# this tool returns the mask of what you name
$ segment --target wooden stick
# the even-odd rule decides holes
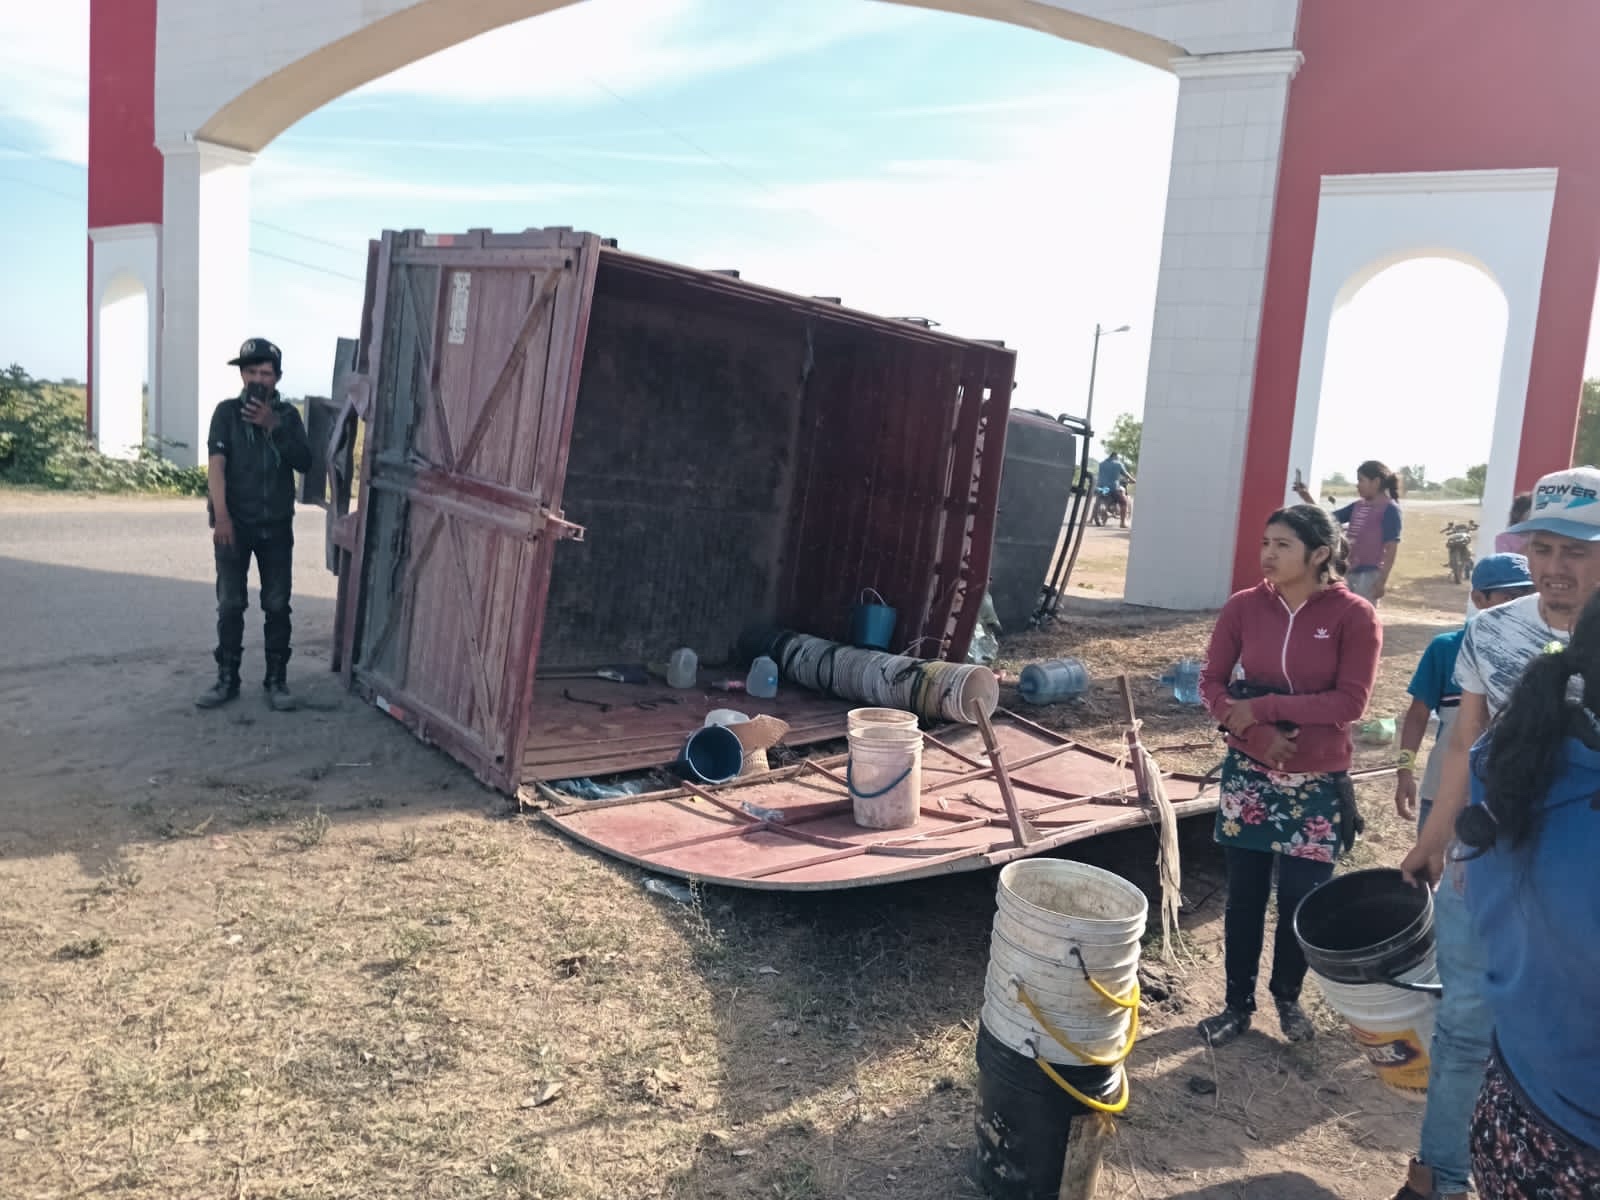
[[[1117,677],[1125,722],[1127,726],[1125,738],[1129,753],[1129,765],[1134,777],[1138,797],[1142,806],[1148,807],[1151,802],[1150,783],[1145,777],[1141,756],[1136,752],[1140,744],[1137,721],[1132,699],[1130,684],[1126,673]]]
[[[1112,1119],[1101,1114],[1086,1112],[1074,1116],[1070,1123],[1058,1200],[1093,1200],[1098,1187],[1106,1142],[1113,1126]]]
[[[1014,838],[1019,846],[1027,847],[1038,835],[1021,813],[995,732],[989,717],[976,702],[970,708],[984,740]]]

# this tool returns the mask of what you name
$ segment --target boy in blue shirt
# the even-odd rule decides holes
[[[1455,936],[1465,910],[1458,904],[1436,902],[1436,936],[1452,945],[1452,955],[1441,955],[1441,978],[1444,986],[1430,1049],[1430,1077],[1418,1155],[1396,1200],[1454,1200],[1467,1194],[1470,1122],[1490,1049],[1491,1017],[1480,988],[1453,986],[1445,965],[1482,972],[1469,940]],[[1453,674],[1466,626],[1435,637],[1425,651],[1408,689],[1413,698],[1401,731],[1395,806],[1401,818],[1425,823],[1437,789],[1451,728],[1461,703],[1461,690]],[[1534,585],[1525,556],[1500,552],[1480,560],[1472,573],[1472,602],[1479,613],[1530,594]],[[1417,757],[1431,713],[1438,713],[1440,723],[1437,737],[1419,791],[1415,774]]]

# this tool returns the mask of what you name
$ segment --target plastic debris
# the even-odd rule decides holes
[[[601,800],[641,794],[645,789],[644,781],[636,780],[608,783],[599,783],[587,777],[553,781],[549,786],[562,794],[584,800]]]
[[[693,891],[686,884],[648,876],[643,883],[644,889],[649,893],[667,898],[679,903],[691,903],[693,899]]]

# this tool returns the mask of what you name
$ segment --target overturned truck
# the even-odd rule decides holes
[[[988,581],[1015,359],[1003,344],[950,337],[919,321],[886,318],[625,252],[595,235],[551,228],[514,234],[386,233],[371,249],[362,329],[327,417],[330,565],[339,576],[334,664],[352,689],[501,791],[555,801],[544,815],[573,838],[662,872],[738,886],[786,889],[849,887],[981,867],[1152,819],[1148,793],[1122,760],[1001,710],[990,727],[946,726],[926,733],[918,827],[885,832],[854,825],[844,756],[816,753],[714,786],[656,776],[656,791],[585,805],[546,785],[673,764],[687,737],[721,706],[781,720],[789,748],[841,741],[851,703],[785,682],[773,699],[730,693],[744,677],[736,646],[747,629],[790,630],[844,642],[858,598],[875,591],[898,614],[891,647],[927,660],[963,661]],[[685,646],[699,651],[698,686],[674,690],[640,669]],[[1199,779],[1165,777],[1178,813],[1208,809]]]
[[[961,659],[972,636],[988,568],[1015,354],[1000,345],[945,336],[918,322],[889,319],[628,253],[594,235],[551,228],[514,234],[386,233],[371,254],[359,352],[345,387],[329,529],[340,590],[336,659],[350,686],[503,791],[587,765],[568,751],[597,740],[562,695],[577,689],[539,681],[606,663],[664,661],[676,647],[691,646],[713,667],[728,657],[742,629],[768,624],[843,639],[854,600],[871,587],[899,611],[895,643],[929,658]],[[658,711],[633,709],[640,727],[615,741],[651,738]]]

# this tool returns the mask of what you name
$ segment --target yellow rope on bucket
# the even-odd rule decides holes
[[[1119,1069],[1121,1088],[1119,1098],[1109,1103],[1100,1101],[1086,1095],[1065,1080],[1050,1063],[1036,1055],[1035,1061],[1049,1078],[1066,1093],[1093,1112],[1111,1115],[1120,1114],[1128,1107],[1130,1091],[1126,1068]]]
[[[1118,1066],[1130,1055],[1137,1037],[1138,1025],[1139,984],[1135,983],[1127,997],[1118,998],[1091,978],[1090,985],[1106,999],[1117,1006],[1130,1010],[1130,1024],[1127,1039],[1120,1051],[1110,1057],[1094,1055],[1082,1046],[1071,1041],[1048,1020],[1030,997],[1020,980],[1016,981],[1017,996],[1032,1017],[1050,1037],[1085,1063],[1096,1066]]]

